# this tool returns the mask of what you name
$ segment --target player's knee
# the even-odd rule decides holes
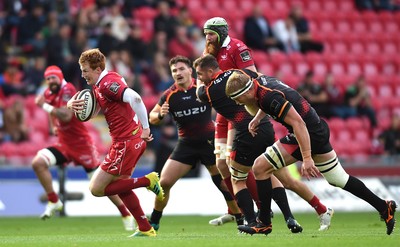
[[[89,190],[93,196],[97,197],[101,197],[104,196],[104,189],[100,189],[102,188],[96,186],[94,183],[90,183],[89,186]]]
[[[349,175],[347,173],[343,168],[340,163],[336,155],[335,157],[325,162],[321,163],[317,163],[315,164],[316,166],[327,181],[327,182],[333,186],[337,187],[344,188],[349,179]]]
[[[48,165],[46,163],[41,157],[37,155],[37,157],[36,155],[32,162],[32,166],[33,170],[37,172],[40,171],[47,169],[48,169]]]
[[[248,171],[244,171],[235,167],[231,166],[229,168],[231,175],[232,179],[235,181],[243,181],[247,180],[248,175]]]
[[[273,169],[278,170],[286,166],[285,160],[276,143],[271,146],[269,146],[266,150],[266,152],[261,155]]]
[[[171,181],[171,180],[163,178],[164,177],[161,177],[160,182],[160,184],[163,189],[164,193],[165,193],[169,192],[172,187],[173,187],[174,183],[174,182]]]
[[[47,169],[48,167],[56,165],[57,161],[56,157],[54,155],[49,149],[45,148],[40,150],[39,150],[37,154],[34,158],[32,164],[32,168],[36,171],[42,170],[43,169]]]
[[[266,167],[265,166],[267,165],[264,158],[261,156],[259,156],[254,162],[252,169],[256,178],[262,174]]]

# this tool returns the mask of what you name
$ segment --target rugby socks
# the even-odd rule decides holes
[[[137,223],[138,227],[140,231],[147,231],[151,229],[151,226],[147,219],[147,218],[142,209],[138,198],[135,193],[131,190],[131,191],[123,193],[118,194],[121,199],[129,210],[135,219]]]
[[[224,181],[228,189],[231,194],[232,195],[234,196],[233,186],[232,185],[231,177],[229,176],[230,177],[224,178]]]
[[[280,209],[284,216],[285,220],[286,221],[287,221],[289,217],[294,218],[289,205],[286,193],[286,190],[282,187],[277,187],[273,189],[272,193],[272,197]]]
[[[159,224],[163,213],[162,211],[158,211],[154,209],[153,210],[153,211],[150,218],[150,222],[155,224]]]
[[[131,215],[131,214],[127,208],[124,204],[122,204],[118,206],[117,207],[120,212],[122,217],[126,217]]]
[[[256,181],[254,175],[252,171],[251,170],[248,174],[247,180],[246,181],[246,185],[253,199],[257,206],[257,208],[260,208],[260,202],[257,190],[257,186]]]
[[[261,203],[258,217],[267,226],[271,224],[271,213],[270,215],[271,209],[271,202],[273,190],[272,187],[271,179],[269,178],[265,180],[256,180],[258,193],[260,200]]]
[[[123,193],[131,191],[131,190],[136,188],[149,186],[150,182],[148,178],[144,177],[139,177],[141,178],[120,179],[113,182],[106,186],[105,190],[104,191],[104,195],[107,196]]]
[[[310,205],[314,208],[318,215],[320,215],[326,212],[327,210],[326,206],[322,204],[317,196],[314,196],[309,202]]]
[[[349,179],[343,189],[351,193],[359,198],[364,200],[374,207],[378,212],[382,212],[386,210],[387,208],[386,202],[380,198],[367,188],[363,182],[357,178],[353,177],[350,174]]]
[[[236,196],[238,205],[242,211],[248,224],[254,223],[256,221],[256,217],[254,211],[254,204],[248,189],[243,189],[237,193]]]
[[[47,194],[48,201],[53,202],[51,203],[56,203],[59,199],[58,195],[54,191]]]

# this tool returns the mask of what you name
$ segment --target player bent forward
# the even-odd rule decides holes
[[[255,160],[253,168],[257,181],[259,193],[266,194],[260,197],[262,209],[259,216],[261,222],[251,225],[245,225],[240,228],[241,231],[251,234],[257,233],[260,228],[270,227],[272,232],[271,219],[269,213],[271,205],[271,193],[272,189],[270,176],[273,172],[297,161],[302,161],[301,174],[307,178],[317,177],[320,172],[331,185],[341,188],[366,201],[378,211],[382,220],[386,223],[386,232],[389,236],[394,229],[395,221],[394,215],[397,206],[395,201],[391,200],[386,201],[380,198],[367,188],[362,181],[346,173],[340,163],[338,158],[329,141],[329,128],[326,122],[320,118],[310,104],[293,89],[275,78],[263,75],[253,80],[249,76],[236,71],[229,79],[226,86],[226,94],[239,104],[243,104],[250,109],[259,109],[256,115],[249,124],[249,130],[253,135],[257,135],[257,129],[262,118],[268,114],[277,121],[283,124],[289,130],[289,134],[277,141]]]

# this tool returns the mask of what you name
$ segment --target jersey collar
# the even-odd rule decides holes
[[[228,36],[227,36],[223,43],[221,47],[227,47],[231,40],[232,39]]]
[[[96,85],[97,87],[100,81],[101,81],[104,76],[108,74],[108,69],[107,71],[106,69],[102,71],[99,77],[97,83],[96,81]]]

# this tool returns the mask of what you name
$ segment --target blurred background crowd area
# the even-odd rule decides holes
[[[86,82],[81,78],[79,66],[77,61],[81,52],[87,49],[97,47],[107,56],[107,69],[115,71],[124,76],[129,86],[141,95],[149,111],[155,106],[161,93],[173,83],[168,64],[169,59],[178,54],[194,59],[202,54],[205,43],[202,26],[207,19],[217,16],[224,17],[228,22],[230,36],[244,41],[252,50],[256,66],[260,72],[277,77],[300,92],[330,124],[332,144],[341,158],[367,158],[373,156],[391,157],[400,154],[400,25],[400,1],[378,0],[218,0],[211,1],[183,0],[160,1],[149,0],[1,0],[0,8],[0,165],[27,166],[37,151],[55,141],[56,137],[51,133],[46,112],[34,105],[34,97],[45,89],[43,73],[47,65],[58,65],[63,71],[66,80],[73,83],[80,90],[86,88]],[[149,146],[148,152],[151,162],[163,163],[176,142],[176,132],[172,121],[167,119],[165,126],[152,128],[156,138]],[[106,153],[108,148],[107,131],[102,119],[95,119],[87,124],[102,154]],[[277,136],[284,134],[286,129],[275,123]]]

